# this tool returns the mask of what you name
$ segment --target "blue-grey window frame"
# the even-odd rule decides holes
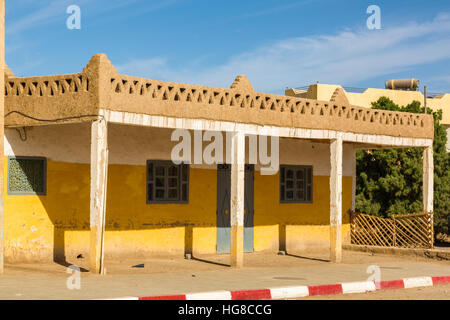
[[[46,196],[47,194],[47,158],[43,157],[20,156],[8,156],[7,178],[7,191],[8,195],[33,195]],[[10,188],[10,164],[12,159],[17,159],[18,160],[22,159],[27,160],[39,160],[44,162],[44,170],[43,174],[44,178],[43,185],[43,192],[22,192],[12,191]]]
[[[280,203],[302,203],[309,204],[313,203],[313,176],[314,178],[313,170],[313,166],[297,165],[280,165],[279,195]],[[294,169],[294,176],[298,170],[304,170],[305,176],[304,186],[305,200],[291,199],[282,199],[282,187],[285,182],[283,183],[282,169],[286,170],[287,169]],[[307,181],[308,179],[307,174],[309,168],[311,173],[310,176],[310,185],[309,187]],[[310,191],[311,199],[307,200],[307,188],[310,187]],[[294,188],[294,197],[296,193],[296,188]],[[286,194],[286,188],[285,191]]]
[[[189,204],[189,195],[190,173],[190,165],[187,163],[175,164],[169,160],[147,160],[146,165],[146,204]],[[150,182],[149,175],[149,164],[163,166],[167,168],[170,166],[179,166],[178,191],[179,199],[175,200],[174,199],[160,200],[149,200],[149,186]],[[187,170],[186,175],[186,182],[183,182],[182,177],[182,166],[186,166]],[[186,186],[186,200],[182,200],[182,187],[184,183]],[[153,184],[157,184],[154,181]]]

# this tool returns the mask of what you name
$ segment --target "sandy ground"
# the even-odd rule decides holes
[[[87,272],[80,272],[80,290],[70,290],[67,286],[67,282],[72,274],[68,274],[67,266],[73,264],[88,270],[87,259],[81,259],[70,261],[65,265],[53,263],[43,264],[7,264],[5,274],[0,277],[0,299],[91,299],[114,298],[130,296],[152,296],[223,290],[238,290],[270,288],[303,285],[312,285],[359,281],[366,281],[371,274],[367,274],[367,268],[374,265],[379,267],[381,280],[395,280],[409,277],[450,275],[450,261],[439,261],[425,258],[396,256],[344,251],[343,263],[338,265],[328,262],[328,252],[298,253],[282,256],[270,253],[245,254],[245,268],[236,270],[229,268],[229,255],[213,255],[201,256],[188,261],[182,257],[157,257],[145,259],[132,259],[122,260],[106,259],[107,274],[103,276],[94,275]]]
[[[206,271],[212,271],[229,270],[229,255],[201,255],[189,260],[176,256],[166,256],[137,259],[106,259],[105,264],[108,275],[136,274],[183,273],[191,273]],[[311,251],[309,252],[294,252],[284,256],[271,253],[256,253],[246,254],[244,259],[245,269],[255,269],[271,267],[287,268],[329,264],[329,251]],[[380,262],[387,263],[400,263],[409,261],[420,262],[428,262],[434,264],[450,267],[450,261],[445,261],[433,260],[425,257],[399,256],[384,254],[376,254],[361,252],[343,251],[343,264],[348,265],[355,265]],[[25,264],[21,265],[14,265],[14,267],[24,267],[34,269],[36,268],[44,270],[48,269],[54,272],[61,266],[54,264],[44,264],[36,266],[34,265]],[[72,265],[76,265],[87,271],[89,268],[89,260],[84,258],[73,261],[68,261],[64,266]]]
[[[323,296],[309,297],[298,299],[299,300],[450,300],[450,285],[440,285],[435,287],[428,287],[408,289],[388,290],[383,290],[374,292],[359,294],[350,294],[343,295]]]

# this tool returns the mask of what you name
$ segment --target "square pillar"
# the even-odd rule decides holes
[[[351,208],[352,212],[355,212],[356,208],[356,199],[357,179],[357,163],[356,156],[357,150],[353,148],[352,149],[351,165],[352,167],[352,206]]]
[[[5,79],[4,71],[5,65],[5,0],[0,0],[0,169],[1,167],[0,174],[0,274],[4,273],[4,169],[3,171],[4,165],[4,112],[5,106],[4,102],[5,92],[5,87],[4,83]]]
[[[434,188],[434,173],[433,150],[433,146],[428,147],[424,148],[423,155],[423,210],[425,213],[429,213],[433,212]]]
[[[230,217],[231,221],[230,239],[231,267],[235,268],[239,268],[243,267],[244,251],[244,212],[245,178],[245,135],[239,131],[232,134],[231,151],[231,191],[230,204],[231,212]]]
[[[103,260],[104,254],[103,250],[104,244],[105,220],[106,204],[107,171],[108,165],[107,134],[107,122],[102,119],[92,122],[91,139],[91,164],[90,209],[90,249],[89,253],[90,259],[90,272],[97,274],[104,274],[104,269]]]
[[[337,139],[331,140],[330,147],[330,162],[331,166],[330,175],[330,262],[339,263],[342,261],[342,170],[343,148],[343,144],[342,137],[338,135]]]
[[[433,206],[434,198],[434,170],[433,149],[433,145],[428,147],[424,148],[423,155],[423,212],[431,214],[431,222],[430,220],[431,227],[430,244],[433,248],[434,236],[434,210]]]

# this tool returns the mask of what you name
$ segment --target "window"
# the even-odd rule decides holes
[[[185,164],[176,165],[170,161],[147,161],[147,203],[188,203],[189,171],[189,165]]]
[[[285,203],[312,203],[312,166],[280,166],[280,202]]]
[[[8,157],[8,194],[15,195],[46,195],[46,158],[28,157]]]

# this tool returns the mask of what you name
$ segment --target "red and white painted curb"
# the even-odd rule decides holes
[[[394,280],[377,282],[373,281],[358,282],[354,282],[326,285],[304,286],[296,286],[279,288],[252,290],[228,291],[219,291],[199,293],[193,293],[177,295],[138,297],[124,297],[111,300],[250,300],[273,299],[290,299],[310,296],[343,294],[356,293],[364,293],[378,290],[395,289],[404,289],[422,287],[430,287],[442,284],[450,284],[450,276],[442,276],[440,277],[427,277],[407,278],[400,280]]]

